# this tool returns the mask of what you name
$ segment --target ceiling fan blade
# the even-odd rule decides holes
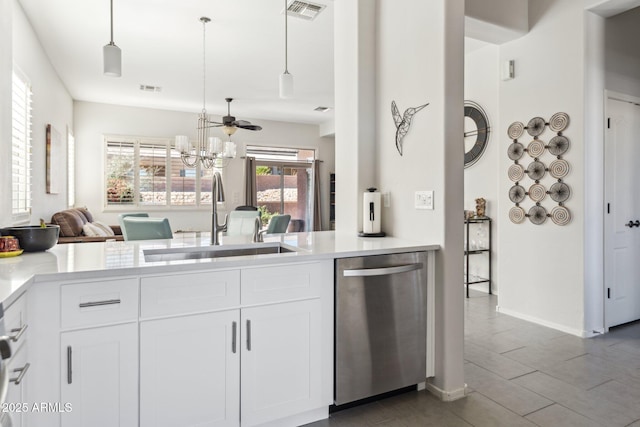
[[[256,131],[261,130],[262,130],[261,126],[251,124],[251,123],[245,120],[238,120],[233,123],[236,127],[243,129]]]
[[[251,125],[247,126],[241,126],[240,128],[253,131],[258,131],[262,130],[262,127],[257,125]]]

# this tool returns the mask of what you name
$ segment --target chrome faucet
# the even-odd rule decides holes
[[[254,227],[254,229],[252,241],[255,243],[262,242],[264,241],[263,236],[263,234],[260,229],[261,229],[262,224],[261,217],[259,216],[255,218]]]
[[[225,220],[222,225],[218,224],[217,202],[225,202],[224,190],[222,183],[222,179],[220,173],[216,171],[213,175],[212,180],[212,218],[211,241],[211,245],[220,245],[219,237],[219,233],[227,230],[227,218],[225,215]]]

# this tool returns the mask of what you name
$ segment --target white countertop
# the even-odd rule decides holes
[[[331,231],[299,233],[265,236],[265,242],[278,242],[297,251],[287,253],[191,260],[152,262],[145,262],[143,251],[147,249],[163,249],[210,246],[210,233],[182,233],[174,235],[174,239],[158,240],[59,244],[47,251],[23,254],[17,257],[0,259],[0,300],[6,306],[26,290],[31,283],[64,279],[77,279],[142,274],[165,271],[181,271],[276,263],[281,261],[296,262],[357,256],[440,249],[440,245],[410,241],[391,237],[377,238],[364,238],[349,234],[341,234]],[[232,238],[222,236],[222,245],[247,244],[246,238]]]

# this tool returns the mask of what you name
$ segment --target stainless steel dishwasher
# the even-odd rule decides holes
[[[426,252],[405,253],[337,259],[336,263],[335,382],[335,404],[340,405],[420,383],[426,380],[426,305],[427,257]]]

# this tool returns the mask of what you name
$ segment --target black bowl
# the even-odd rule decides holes
[[[26,252],[31,252],[44,251],[50,249],[57,243],[59,235],[60,227],[57,225],[47,225],[44,229],[38,225],[31,225],[29,226],[10,227],[0,230],[1,234],[5,236],[15,236],[19,241],[20,247]]]

